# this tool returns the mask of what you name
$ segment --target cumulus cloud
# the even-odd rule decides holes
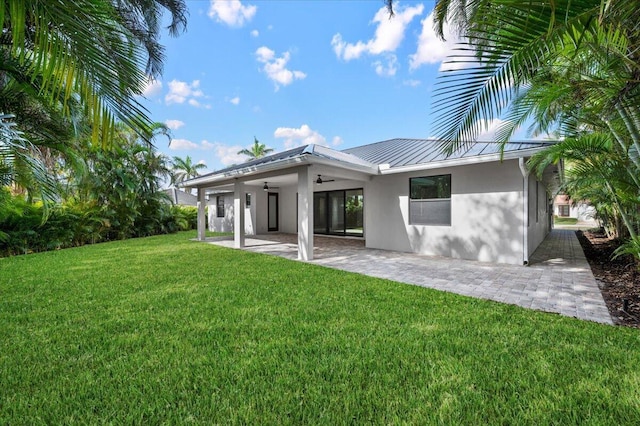
[[[331,44],[337,57],[346,61],[359,58],[365,53],[372,55],[378,55],[384,53],[392,53],[398,48],[404,38],[405,30],[412,20],[423,13],[424,7],[421,3],[412,7],[398,8],[394,16],[390,17],[386,6],[380,8],[373,18],[372,23],[377,25],[375,32],[374,37],[365,42],[361,41],[354,43],[348,43],[343,40],[340,33],[335,34],[332,39]]]
[[[221,164],[225,166],[242,163],[246,161],[246,156],[237,153],[245,147],[238,145],[234,145],[230,146],[225,144],[219,143],[215,143],[214,148],[217,156]]]
[[[284,52],[281,57],[277,57],[274,51],[265,46],[262,46],[255,51],[257,61],[263,64],[262,71],[266,74],[268,78],[274,82],[276,91],[278,90],[280,86],[286,86],[297,80],[301,80],[307,77],[304,72],[296,70],[290,70],[286,68],[287,64],[290,59],[290,51]]]
[[[210,150],[217,147],[219,145],[216,143],[212,143],[206,140],[203,140],[199,143],[195,143],[189,140],[185,139],[172,139],[171,143],[169,147],[173,150]]]
[[[182,121],[180,120],[176,120],[170,119],[165,121],[165,125],[170,129],[172,130],[176,130],[184,126],[186,124]]]
[[[161,93],[163,85],[161,81],[153,79],[149,79],[146,84],[143,90],[142,95],[147,98],[149,98],[157,95]]]
[[[483,129],[476,139],[476,140],[481,141],[493,141],[497,139],[497,136],[502,127],[510,123],[509,122],[501,119],[496,118],[489,121],[483,120],[475,123],[481,125]],[[521,133],[521,129],[516,130],[516,138],[519,138]]]
[[[170,143],[169,148],[172,150],[189,150],[198,149],[199,145],[189,140],[185,139],[172,139]]]
[[[200,106],[200,103],[194,98],[199,98],[204,96],[204,93],[199,88],[200,82],[199,80],[195,80],[189,83],[175,79],[168,83],[169,91],[165,96],[165,103],[168,105],[175,104],[182,104],[186,101],[193,106]]]
[[[257,7],[254,5],[243,5],[240,0],[211,0],[208,15],[210,18],[229,26],[238,28],[243,26],[247,22],[251,20],[257,11]]]
[[[250,33],[252,37],[258,37],[259,35],[259,31],[255,29],[250,32]]]
[[[284,139],[284,147],[287,149],[309,144],[315,144],[329,146],[326,138],[318,132],[310,128],[307,124],[304,124],[298,128],[282,127],[277,128],[274,133],[274,137],[281,139]],[[335,146],[342,144],[342,137],[336,136],[332,139],[331,144]]]
[[[376,61],[372,64],[375,69],[377,75],[384,77],[391,77],[395,75],[397,71],[397,58],[395,54],[390,54],[386,57],[386,61],[380,60]]]
[[[464,63],[448,63],[444,62],[452,53],[461,40],[450,28],[445,27],[445,41],[438,38],[434,30],[433,12],[421,21],[422,26],[422,30],[418,40],[418,44],[416,53],[409,56],[410,70],[414,70],[425,64],[434,64],[441,63],[440,70],[450,70],[464,68]]]
[[[236,96],[236,97],[230,99],[230,100],[228,101],[234,105],[239,105],[240,101],[240,97]]]

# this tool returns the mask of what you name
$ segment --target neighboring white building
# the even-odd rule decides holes
[[[499,263],[526,264],[530,255],[550,231],[552,216],[549,192],[555,176],[550,166],[540,181],[526,171],[525,162],[533,154],[549,145],[542,142],[507,143],[501,156],[498,143],[482,142],[448,156],[439,153],[440,140],[394,139],[340,151],[317,145],[307,145],[211,173],[188,181],[188,186],[197,188],[200,202],[198,237],[203,240],[205,225],[204,208],[208,196],[210,230],[229,232],[239,228],[245,231],[234,235],[236,246],[243,247],[245,235],[264,234],[272,232],[297,233],[299,258],[305,260],[313,259],[313,234],[364,238],[366,247]],[[245,210],[242,216],[233,213],[240,209]]]
[[[556,195],[554,202],[554,215],[561,217],[567,217],[574,218],[581,222],[585,222],[594,221],[596,213],[595,208],[585,201],[574,202],[566,195]]]
[[[163,190],[169,197],[172,203],[177,205],[188,206],[197,206],[197,197],[192,194],[179,189],[174,187],[175,188],[170,188]]]

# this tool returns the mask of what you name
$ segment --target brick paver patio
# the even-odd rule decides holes
[[[314,237],[314,259],[311,263],[329,267],[484,299],[492,300],[602,323],[612,324],[611,318],[574,231],[557,229],[552,231],[531,257],[530,266],[502,265],[365,248],[363,240],[322,237]],[[246,239],[246,250],[297,259],[296,234],[271,234]],[[207,238],[212,243],[229,247],[233,245],[232,237]]]

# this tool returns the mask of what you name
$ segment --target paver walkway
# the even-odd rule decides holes
[[[441,290],[473,297],[492,300],[602,323],[612,324],[611,318],[574,231],[557,229],[552,231],[531,257],[530,266],[504,265],[364,248],[363,240],[320,237],[315,237],[314,264]],[[246,238],[246,250],[297,259],[296,236],[289,233]],[[207,238],[212,243],[229,247],[233,245],[232,237]]]

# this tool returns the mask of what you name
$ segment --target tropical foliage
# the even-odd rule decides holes
[[[531,123],[530,134],[553,134],[562,142],[533,158],[529,165],[540,172],[547,164],[566,159],[567,171],[562,189],[574,199],[587,199],[594,205],[609,231],[613,236],[629,236],[635,242],[640,220],[640,100],[640,68],[638,26],[640,11],[636,2],[616,2],[601,0],[564,0],[542,1],[506,0],[439,0],[436,4],[436,30],[442,38],[446,24],[457,28],[465,42],[450,60],[455,64],[442,74],[436,94],[439,137],[452,141],[443,148],[450,151],[472,143],[493,119],[501,119],[504,123],[499,134],[500,141],[506,142],[520,126]]]
[[[272,148],[267,148],[266,145],[259,142],[255,136],[254,139],[254,144],[248,149],[243,149],[238,151],[238,155],[245,155],[248,157],[247,161],[264,157],[266,155],[274,151]]]
[[[167,29],[171,35],[178,35],[186,26],[186,6],[184,0],[82,0],[59,2],[47,2],[31,0],[8,0],[0,2],[0,20],[3,30],[0,42],[0,203],[0,253],[12,254],[185,229],[189,226],[188,216],[168,203],[160,189],[160,181],[169,174],[167,159],[155,152],[154,138],[161,134],[170,137],[167,126],[151,121],[139,101],[147,84],[162,73],[163,47],[159,42],[164,11],[170,15]]]

